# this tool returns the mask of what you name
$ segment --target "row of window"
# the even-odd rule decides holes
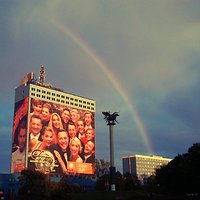
[[[163,165],[168,163],[163,162],[159,162],[147,161],[149,162],[145,161],[141,162],[142,161],[137,161],[138,166],[139,165],[143,165],[147,164],[148,165]]]
[[[138,169],[143,168],[150,169],[154,169],[160,166],[156,165],[152,166],[146,165],[140,165],[138,166],[137,164],[136,168]]]
[[[62,99],[66,99],[77,102],[89,105],[94,106],[94,103],[87,101],[71,97],[59,94],[57,94],[53,92],[43,90],[34,88],[31,88],[31,90],[35,92],[35,91],[39,93],[45,94],[61,98]]]
[[[155,169],[151,169],[143,168],[139,168],[141,169],[137,169],[137,173],[148,172],[150,173],[151,171],[151,173],[155,171]]]
[[[137,161],[135,162],[139,163],[137,162],[144,163],[164,163],[162,164],[167,163],[170,161],[159,160],[155,160],[145,159],[141,160],[143,159],[137,159]]]
[[[52,92],[43,90],[36,88],[31,88],[31,96],[34,97],[41,98],[46,100],[53,101],[59,103],[66,104],[71,106],[75,106],[80,108],[87,109],[94,111],[95,110],[94,106],[95,106],[93,102],[91,102],[84,100],[72,97],[66,96],[68,95],[59,94]]]
[[[140,179],[140,177],[143,178],[146,176],[149,176],[153,174],[155,172],[150,172],[142,171],[138,173],[137,174],[137,175]]]

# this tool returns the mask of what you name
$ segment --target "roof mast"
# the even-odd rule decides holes
[[[39,83],[42,85],[44,85],[45,77],[45,73],[44,66],[42,63],[41,68],[39,75]]]

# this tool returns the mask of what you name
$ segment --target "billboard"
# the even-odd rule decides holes
[[[26,163],[26,153],[27,135],[27,131],[28,103],[28,97],[24,99],[15,103],[14,114],[13,124],[12,141],[11,161],[11,173],[16,173],[21,172],[21,170],[25,169]]]
[[[56,102],[52,102],[38,98],[29,98],[30,102],[28,114],[28,121],[29,119],[28,128],[27,147],[26,151],[27,169],[53,174],[68,174],[72,175],[79,174],[95,174],[95,168],[95,113],[85,109],[80,109],[74,106],[66,105]]]

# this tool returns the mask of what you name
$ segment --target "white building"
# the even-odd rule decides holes
[[[156,168],[158,168],[169,163],[172,159],[166,158],[160,156],[150,155],[152,156],[140,155],[129,155],[131,156],[126,156],[122,157],[123,169],[123,174],[127,173],[128,171],[131,175],[139,177],[138,178],[138,179],[144,182],[148,177],[154,174]]]

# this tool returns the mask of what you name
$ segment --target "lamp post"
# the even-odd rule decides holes
[[[109,112],[102,112],[102,113],[104,116],[105,121],[106,121],[108,126],[109,126],[110,145],[110,185],[111,191],[115,191],[115,175],[116,169],[114,165],[114,145],[113,132],[113,128],[115,124],[116,126],[116,122],[118,123],[116,119],[117,115],[118,116],[120,115],[116,112],[112,113],[112,114]]]

